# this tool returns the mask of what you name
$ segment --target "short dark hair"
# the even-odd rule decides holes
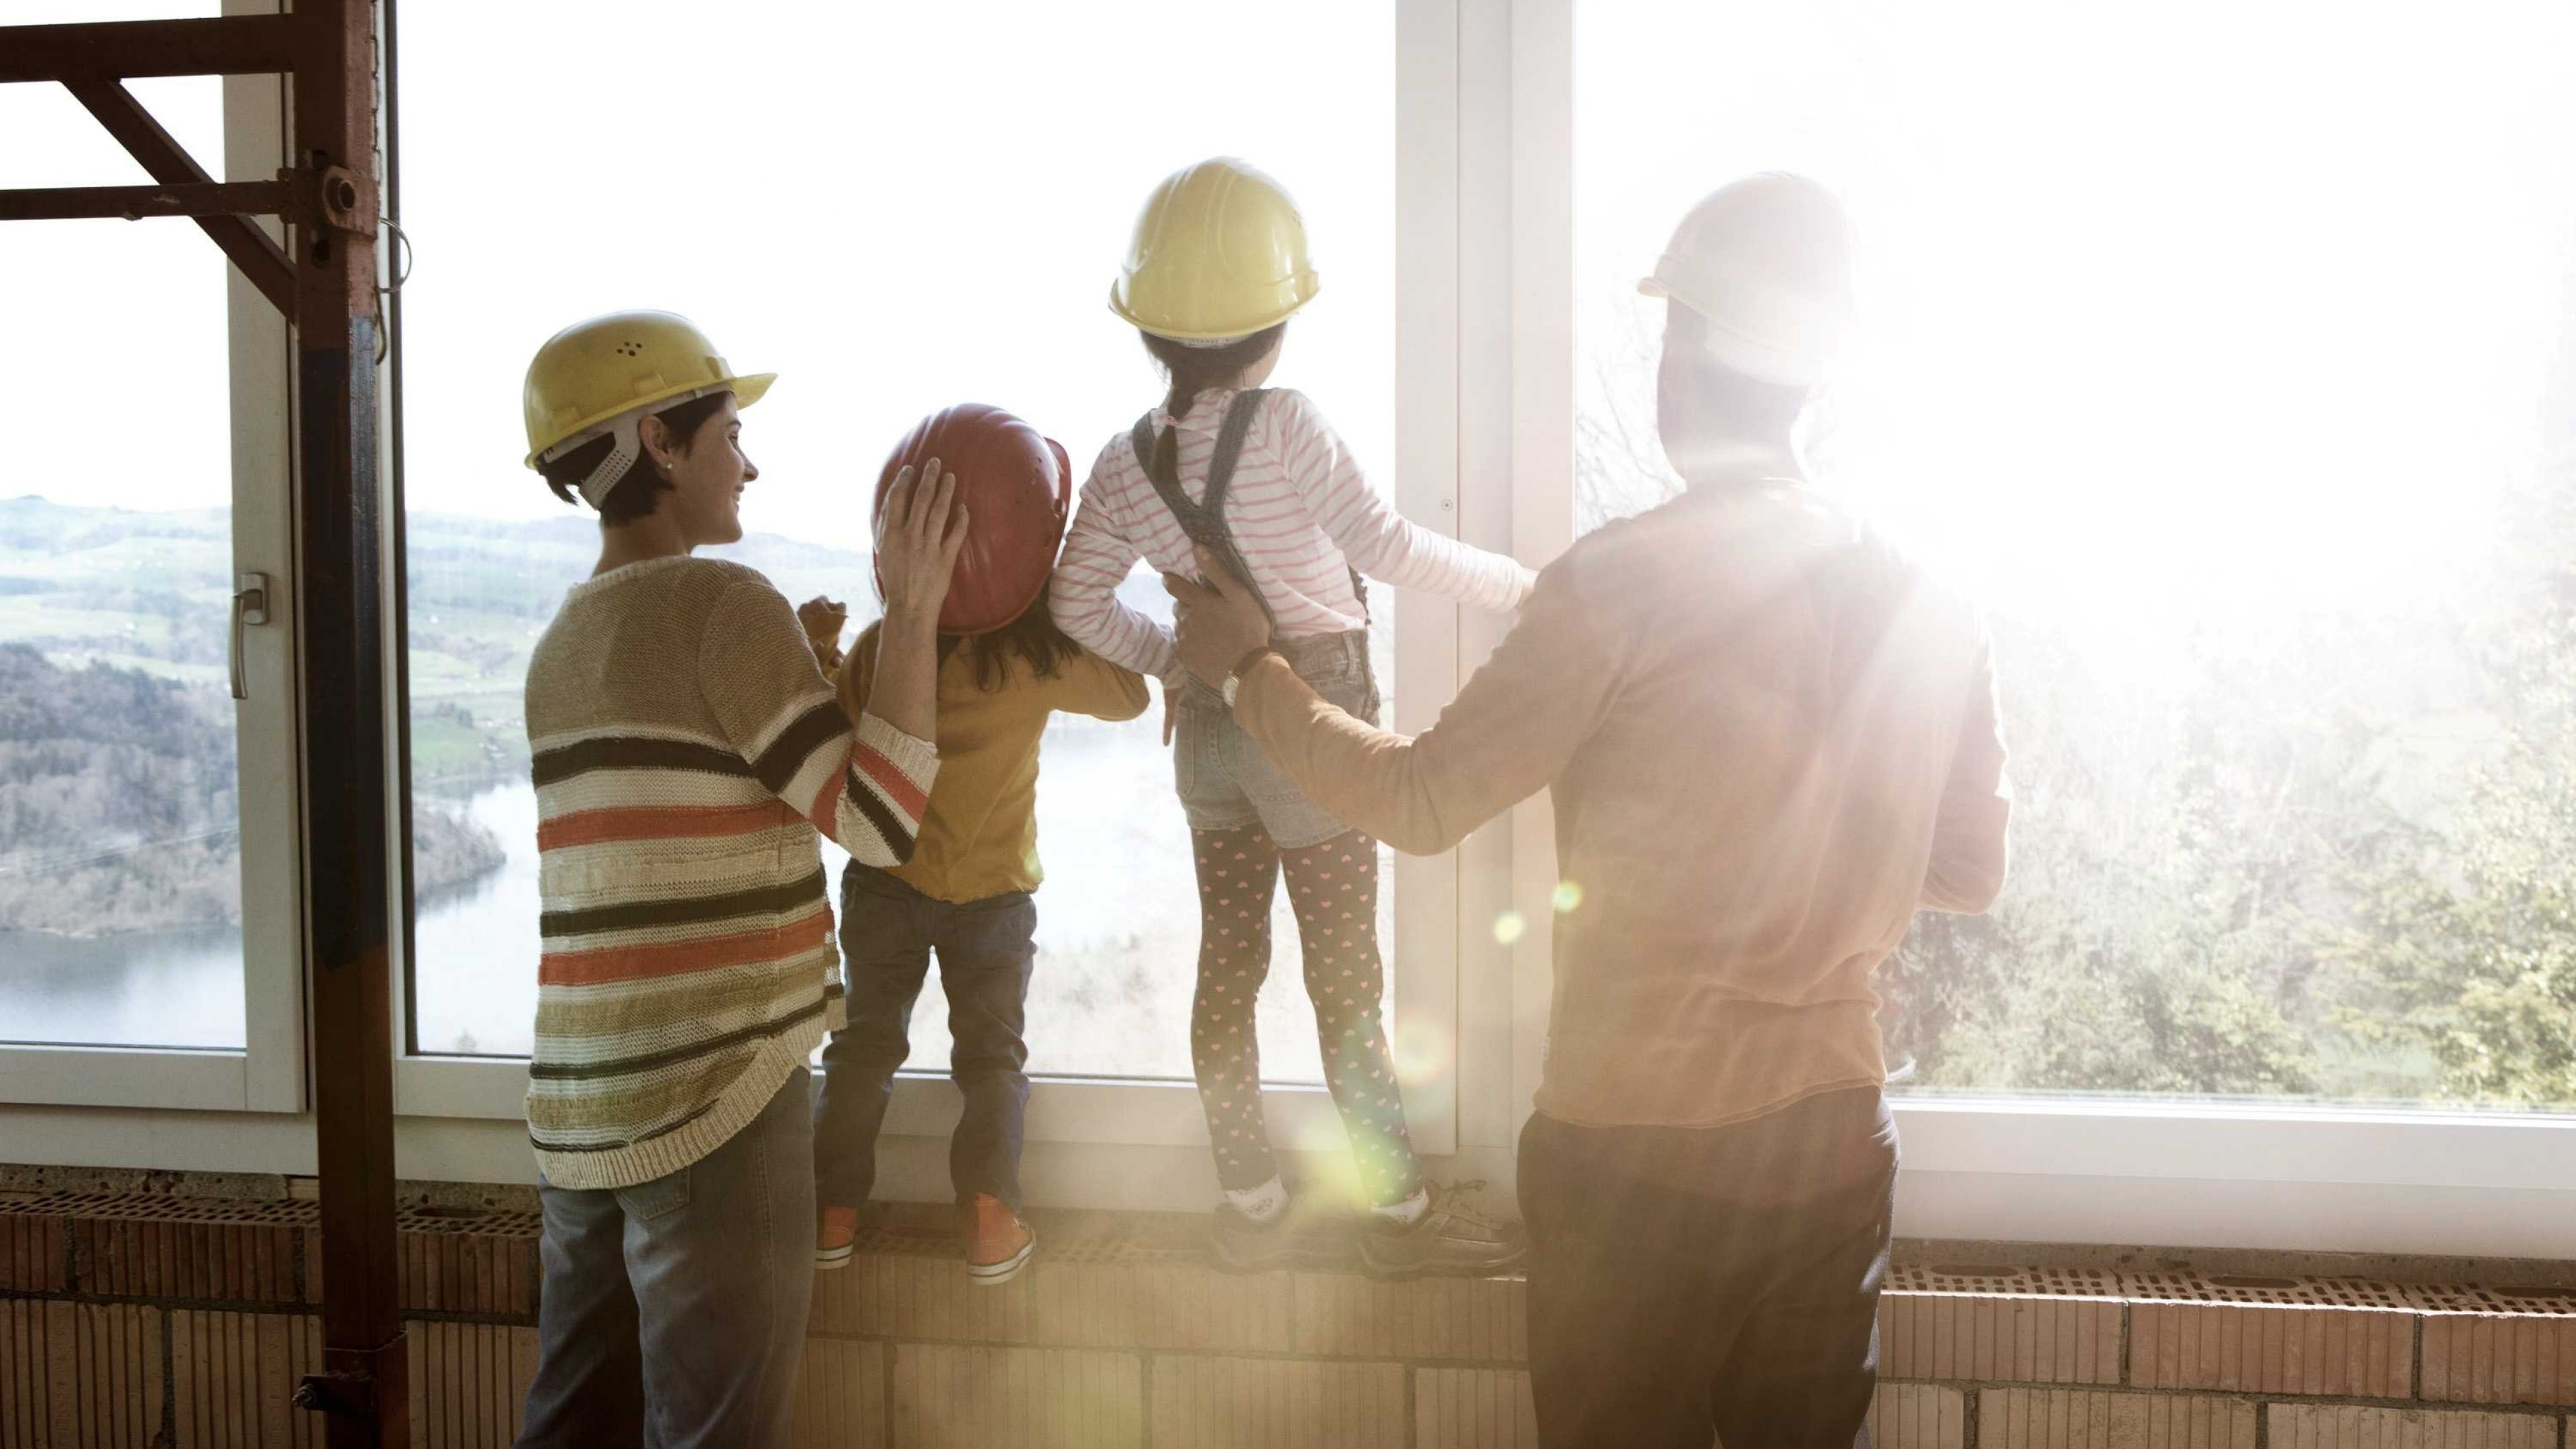
[[[640,453],[627,469],[603,494],[598,509],[603,525],[622,525],[651,515],[657,510],[660,495],[675,488],[652,464],[650,457]],[[540,466],[538,470],[552,491],[567,504],[580,505],[579,485],[611,452],[615,439],[604,435]],[[700,427],[720,409],[729,392],[718,392],[691,400],[654,414],[679,440],[684,452]]]

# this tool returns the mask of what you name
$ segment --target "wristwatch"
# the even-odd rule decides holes
[[[1264,656],[1275,654],[1277,650],[1269,643],[1265,642],[1249,651],[1242,657],[1222,683],[1220,692],[1225,705],[1230,711],[1235,704],[1243,675]]]

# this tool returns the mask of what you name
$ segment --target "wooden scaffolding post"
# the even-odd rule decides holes
[[[60,82],[135,156],[159,186],[0,190],[0,218],[192,216],[293,324],[296,350],[297,606],[307,964],[322,1222],[324,1371],[296,1386],[296,1403],[324,1412],[332,1449],[408,1449],[407,1362],[397,1294],[392,1095],[390,856],[377,373],[379,338],[373,0],[302,0],[291,14],[146,22],[0,27],[0,82]],[[294,94],[293,152],[277,183],[217,184],[120,84],[138,75],[285,74]],[[291,224],[291,252],[276,248],[247,218],[273,213]]]

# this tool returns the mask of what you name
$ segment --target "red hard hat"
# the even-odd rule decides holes
[[[940,411],[917,424],[887,459],[878,484],[871,518],[881,521],[893,483],[904,466],[918,467],[935,458],[957,480],[955,497],[968,508],[968,531],[937,626],[942,634],[973,635],[992,632],[1014,621],[1035,601],[1054,567],[1073,492],[1066,449],[1011,412],[983,404],[961,404]],[[881,600],[884,593],[881,574],[876,583]]]

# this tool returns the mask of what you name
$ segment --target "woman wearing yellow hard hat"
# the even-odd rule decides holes
[[[1269,965],[1268,919],[1283,870],[1297,918],[1328,1084],[1348,1130],[1371,1212],[1359,1248],[1374,1272],[1500,1269],[1520,1256],[1520,1237],[1429,1191],[1409,1139],[1382,1018],[1383,970],[1376,933],[1377,845],[1298,794],[1233,722],[1231,681],[1223,694],[1191,681],[1177,662],[1169,629],[1117,600],[1114,591],[1140,557],[1168,574],[1196,574],[1201,553],[1254,587],[1275,624],[1272,645],[1322,696],[1354,715],[1374,720],[1380,699],[1369,661],[1366,575],[1503,613],[1519,606],[1534,577],[1512,559],[1472,548],[1402,518],[1373,487],[1314,404],[1297,391],[1263,387],[1278,362],[1287,322],[1320,291],[1298,208],[1278,182],[1239,160],[1218,157],[1168,176],[1147,200],[1109,307],[1137,329],[1170,383],[1165,400],[1099,453],[1059,564],[1052,605],[1065,632],[1107,660],[1165,680],[1168,730],[1177,730],[1175,781],[1192,834],[1203,919],[1192,1027],[1193,1060],[1224,1197],[1215,1215],[1216,1251],[1232,1266],[1252,1268],[1280,1262],[1291,1239],[1291,1195],[1278,1174],[1262,1120],[1253,1001]]]
[[[598,510],[603,548],[594,576],[572,585],[528,666],[526,717],[539,810],[543,950],[526,1115],[543,1180],[541,1360],[527,1400],[522,1446],[633,1442],[648,1421],[658,1443],[783,1445],[810,1296],[815,1202],[806,1061],[840,1011],[840,988],[819,845],[826,832],[859,860],[890,866],[908,857],[937,765],[931,734],[938,621],[966,520],[936,459],[898,479],[876,545],[887,616],[868,712],[852,726],[820,672],[793,609],[760,574],[692,551],[740,538],[739,500],[758,473],[741,447],[741,411],[766,394],[773,376],[736,372],[694,324],[666,312],[625,312],[576,323],[542,345],[528,370],[523,399],[531,466],[562,497]]]

